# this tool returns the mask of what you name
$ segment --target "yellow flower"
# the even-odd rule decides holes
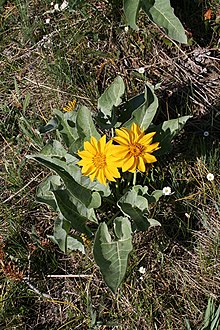
[[[106,135],[103,135],[98,142],[92,135],[90,142],[88,141],[84,142],[84,151],[78,151],[78,155],[82,158],[78,163],[78,165],[82,166],[82,174],[90,177],[91,181],[96,177],[100,183],[106,185],[106,179],[110,181],[116,181],[115,178],[119,178],[120,174],[117,168],[118,166],[118,160],[114,157],[115,145],[113,145],[111,140],[106,143]]]
[[[76,103],[76,99],[75,99],[72,101],[68,102],[67,106],[63,108],[64,111],[69,112],[70,112],[75,109]]]
[[[154,132],[146,134],[137,124],[133,123],[130,130],[126,128],[116,129],[115,131],[117,136],[112,139],[121,145],[114,146],[117,148],[117,152],[115,149],[115,156],[121,160],[121,166],[123,172],[128,171],[134,173],[137,169],[142,172],[146,171],[145,163],[153,163],[157,161],[156,157],[152,155],[153,152],[159,149],[159,142],[152,143],[153,137],[157,132]]]

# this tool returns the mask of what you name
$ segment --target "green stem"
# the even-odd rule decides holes
[[[111,128],[111,133],[113,139],[114,136],[114,130],[115,129]]]
[[[133,179],[133,186],[135,186],[136,182],[136,178],[137,172],[134,172]]]
[[[110,220],[109,218],[109,222],[108,220],[107,225],[111,224],[114,220],[120,213],[120,210],[118,210],[112,217]]]

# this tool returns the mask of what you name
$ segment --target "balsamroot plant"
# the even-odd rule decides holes
[[[98,100],[98,113],[93,116],[90,110],[84,106],[79,106],[73,110],[63,113],[59,111],[54,111],[54,117],[46,126],[41,128],[41,134],[48,134],[52,131],[57,131],[56,138],[47,144],[40,153],[29,156],[55,172],[41,183],[37,192],[37,200],[52,207],[57,214],[57,218],[54,223],[54,233],[50,237],[60,248],[64,252],[78,250],[84,253],[85,249],[84,242],[90,240],[95,263],[99,266],[105,282],[112,291],[116,292],[122,281],[126,272],[129,254],[132,250],[132,237],[138,231],[147,231],[150,227],[161,225],[158,221],[150,217],[150,208],[155,207],[157,202],[164,192],[159,190],[150,191],[146,182],[149,182],[148,173],[150,169],[160,156],[170,151],[172,139],[185,124],[189,116],[181,117],[163,122],[159,125],[154,125],[153,120],[158,107],[158,100],[151,85],[146,85],[144,92],[128,100],[123,101],[125,87],[122,78],[118,76]]]

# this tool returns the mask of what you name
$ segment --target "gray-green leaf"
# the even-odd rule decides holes
[[[69,147],[79,138],[76,127],[76,120],[77,112],[75,111],[68,112],[66,113],[62,113],[62,112],[58,110],[54,110],[55,115],[58,122],[58,127],[57,127],[67,147]]]
[[[78,203],[75,200],[76,204],[76,206],[71,199],[71,197],[66,190],[55,190],[57,191],[53,191],[59,210],[64,217],[64,218],[70,222],[72,228],[76,230],[81,233],[85,233],[88,237],[92,235],[91,230],[87,227],[86,222],[89,220],[93,222],[97,222],[97,221],[93,212],[93,214],[89,214],[86,208],[80,210],[83,213],[79,213],[77,206]],[[89,218],[90,215],[90,220]]]
[[[145,94],[145,101],[137,108],[133,111],[131,119],[130,119],[126,122],[125,122],[123,126],[128,127],[129,127],[129,129],[133,122],[134,122],[139,125],[141,129],[146,130],[150,125],[156,113],[158,106],[158,100],[155,94],[153,89],[150,85],[146,85]]]
[[[82,185],[78,182],[82,176],[79,168],[76,164],[72,163],[67,165],[65,159],[61,161],[61,159],[40,154],[34,155],[28,156],[26,157],[30,159],[34,159],[54,171],[60,176],[64,183],[67,189],[71,194],[88,208],[98,208],[101,204],[101,199],[100,195],[97,191],[93,192]]]
[[[68,235],[70,228],[70,222],[65,219],[61,217],[55,220],[54,227],[54,231],[53,235],[48,235],[48,239],[49,237],[54,243],[58,245],[61,250],[65,253],[69,251],[80,250],[83,254],[84,252],[84,245],[78,240]]]
[[[170,152],[172,148],[171,142],[174,137],[184,126],[187,121],[192,116],[183,116],[178,118],[169,120],[164,122],[161,124],[157,126],[153,126],[151,127],[151,131],[155,131],[157,132],[156,137],[156,141],[160,142],[160,146],[161,148],[155,152],[155,155],[162,155]]]
[[[127,218],[121,217],[117,217],[114,221],[114,231],[115,237],[113,241],[108,230],[106,223],[101,223],[96,233],[94,244],[93,252],[94,256],[96,262],[99,267],[105,281],[109,288],[115,293],[120,285],[124,277],[127,267],[128,256],[132,249],[132,243],[131,226],[130,222]]]
[[[98,109],[101,111],[105,118],[110,118],[111,116],[111,111],[114,106],[116,107],[119,106],[122,101],[121,97],[122,97],[125,91],[125,86],[123,80],[120,76],[117,76],[114,80],[112,84],[107,88],[98,100]]]
[[[148,208],[148,200],[144,197],[138,194],[138,190],[137,192],[134,187],[129,191],[123,196],[122,196],[118,202],[118,205],[121,210],[124,214],[128,216],[134,221],[136,229],[140,230],[141,231],[145,231],[149,228],[149,224],[148,219],[146,215],[149,213]]]
[[[57,211],[57,206],[56,201],[54,195],[51,190],[52,187],[52,190],[60,189],[62,185],[60,177],[57,175],[51,175],[42,182],[40,184],[37,189],[36,196],[36,200],[41,203],[44,203],[50,206],[56,211]]]
[[[138,30],[138,27],[136,23],[138,14],[140,7],[140,0],[124,0],[124,11],[128,24],[132,29],[137,30]]]
[[[77,114],[76,121],[76,125],[79,137],[81,137],[85,139],[86,140],[90,140],[91,136],[95,137],[97,140],[100,139],[100,135],[97,131],[95,127],[94,122],[92,117],[91,112],[87,107],[83,106],[78,109]]]
[[[183,27],[179,19],[175,16],[174,11],[170,4],[170,0],[142,0],[141,5],[143,9],[152,20],[159,26],[165,29],[165,31],[169,37],[181,43],[187,44],[187,38]]]

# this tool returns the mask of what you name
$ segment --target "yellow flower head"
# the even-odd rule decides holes
[[[152,163],[157,161],[156,157],[152,155],[153,152],[159,149],[159,142],[152,143],[153,137],[157,132],[154,132],[146,134],[137,124],[133,123],[130,130],[126,128],[116,129],[115,131],[117,136],[112,139],[116,142],[120,144],[116,146],[118,152],[114,152],[116,157],[121,160],[121,166],[123,172],[128,171],[134,173],[137,169],[142,172],[146,171],[145,163]]]
[[[75,100],[68,102],[67,106],[63,108],[64,111],[69,112],[70,112],[75,109],[76,104],[76,100]]]
[[[82,166],[82,174],[90,177],[91,181],[96,177],[100,183],[106,185],[106,179],[110,181],[116,181],[115,178],[119,178],[120,174],[117,168],[118,166],[118,160],[114,156],[115,149],[115,145],[113,145],[111,140],[106,143],[106,135],[103,135],[98,142],[94,137],[91,137],[90,142],[88,141],[84,142],[84,151],[78,151],[78,155],[82,158],[78,163],[78,165]]]

